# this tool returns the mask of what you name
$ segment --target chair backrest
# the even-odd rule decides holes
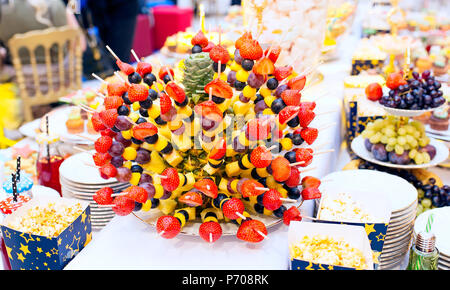
[[[16,74],[20,95],[23,100],[25,120],[29,121],[33,119],[31,111],[31,106],[42,105],[46,105],[58,101],[59,98],[73,91],[81,88],[82,68],[82,52],[80,46],[80,33],[79,29],[66,26],[49,29],[33,31],[22,34],[16,34],[9,40],[8,44]],[[45,63],[39,63],[35,54],[39,49],[44,52],[45,59]],[[24,50],[29,54],[30,63],[24,65],[22,57]],[[45,90],[41,89],[45,85]]]

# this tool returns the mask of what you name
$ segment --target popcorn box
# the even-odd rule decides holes
[[[365,222],[360,221],[338,220],[331,220],[330,217],[325,216],[325,212],[328,209],[323,209],[324,202],[324,198],[339,199],[339,195],[342,191],[335,186],[330,186],[326,188],[325,183],[321,188],[323,194],[318,207],[317,216],[318,220],[316,222],[324,223],[343,224],[354,226],[358,226],[363,228],[369,240],[370,246],[374,254],[374,263],[379,264],[378,258],[381,254],[383,247],[385,238],[391,215],[391,208],[390,203],[386,195],[380,192],[376,194],[372,192],[361,190],[346,191],[345,193],[349,195],[353,201],[360,205],[363,210],[373,217],[373,220]]]
[[[91,231],[90,210],[89,203],[67,198],[59,198],[35,197],[3,220],[1,227],[4,242],[12,270],[62,270],[90,241],[92,236]],[[28,210],[37,206],[46,207],[50,202],[59,205],[73,206],[78,203],[82,205],[82,213],[67,227],[56,237],[50,237],[18,231],[11,228],[8,225],[15,220],[26,214]]]
[[[288,242],[289,246],[295,245],[297,243],[305,236],[312,237],[319,235],[325,235],[336,240],[344,239],[350,246],[358,249],[361,251],[367,266],[365,269],[369,270],[373,270],[373,264],[372,253],[366,233],[362,227],[356,226],[336,224],[301,222],[296,222],[294,221],[290,223],[288,234]],[[310,261],[297,259],[292,257],[290,252],[290,270],[354,270],[357,268],[333,265],[322,263],[314,263]]]

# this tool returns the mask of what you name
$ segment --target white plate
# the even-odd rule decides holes
[[[41,119],[36,119],[36,120],[26,123],[19,128],[19,132],[23,135],[29,137],[33,139],[36,139],[37,135],[37,131],[40,127]]]
[[[450,256],[450,207],[448,206],[446,207],[438,208],[426,211],[417,217],[414,227],[414,231],[416,234],[421,231],[425,230],[429,215],[432,213],[434,214],[434,221],[432,225],[431,230],[436,236],[436,246],[443,255]]]
[[[378,160],[374,158],[372,153],[367,150],[364,144],[364,138],[360,135],[354,139],[351,144],[351,148],[354,153],[361,158],[367,161],[380,165],[393,168],[409,169],[426,168],[435,166],[443,162],[448,158],[449,154],[449,149],[445,145],[445,144],[430,137],[430,145],[433,145],[436,149],[436,155],[429,163],[417,165],[417,164],[400,165],[387,162],[383,162]]]
[[[60,197],[60,194],[55,190],[51,188],[39,185],[33,185],[32,190],[33,197],[43,196],[46,197]]]
[[[438,140],[447,141],[445,142],[450,142],[450,136],[446,136],[435,134],[428,132],[427,131],[427,136],[434,138]]]
[[[62,177],[76,183],[95,185],[102,186],[113,182],[117,182],[116,178],[111,178],[107,180],[101,177],[98,169],[94,167],[85,164],[90,164],[95,165],[90,154],[83,152],[71,156],[63,161],[61,165],[59,170]]]
[[[394,212],[406,208],[417,201],[417,191],[412,185],[402,178],[383,172],[371,170],[361,169],[359,170],[351,170],[339,171],[329,174],[322,178],[324,180],[329,180],[329,181],[320,185],[320,188],[323,192],[328,190],[333,191],[344,192],[354,190],[361,190],[367,192],[373,192],[373,194],[382,193],[386,195],[391,205],[392,212]]]
[[[450,139],[450,125],[448,130],[443,131],[432,129],[430,125],[428,124],[425,125],[425,131],[428,133],[432,133],[430,134],[441,136]]]
[[[408,117],[412,117],[419,116],[425,113],[425,112],[434,111],[447,104],[444,104],[438,107],[434,108],[419,110],[415,110],[399,109],[387,107],[382,105],[378,102],[376,104],[380,107],[382,108],[388,113],[392,115],[399,116]]]

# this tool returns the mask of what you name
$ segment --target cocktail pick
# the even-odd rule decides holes
[[[13,201],[16,202],[17,202],[17,198],[18,194],[17,193],[17,183],[16,174],[12,173],[11,176],[12,174],[12,185]]]
[[[17,156],[16,163],[16,177],[17,181],[21,182],[20,181],[20,177],[21,163],[21,156],[19,156],[21,155]]]

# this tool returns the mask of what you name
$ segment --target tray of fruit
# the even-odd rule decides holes
[[[298,75],[290,65],[282,66],[275,65],[282,48],[275,44],[264,50],[250,32],[246,32],[236,41],[233,61],[224,45],[211,43],[200,30],[192,39],[192,53],[184,62],[183,80],[179,85],[173,77],[173,69],[163,64],[157,73],[150,63],[138,60],[136,68],[123,62],[111,51],[121,72],[126,76],[121,82],[107,84],[105,105],[95,109],[83,107],[91,113],[94,130],[102,134],[94,142],[93,162],[103,178],[115,178],[120,182],[128,182],[132,185],[119,193],[114,193],[112,188],[105,187],[95,192],[94,199],[99,207],[111,208],[118,216],[133,214],[146,223],[155,227],[159,236],[170,239],[180,234],[199,236],[211,244],[223,235],[233,235],[247,242],[260,242],[267,238],[267,228],[282,223],[289,225],[290,221],[306,218],[297,208],[303,201],[320,198],[320,179],[305,175],[315,155],[332,151],[326,150],[319,151],[313,144],[322,130],[309,125],[315,118],[316,103],[301,101],[301,93],[306,83],[307,73]]]
[[[385,118],[376,120],[368,124],[363,132],[351,142],[352,151],[361,158],[376,164],[390,167],[401,168],[424,168],[438,165],[447,159],[449,152],[445,144],[436,140],[426,136],[423,124],[417,121],[413,121],[409,122],[409,118],[403,117],[388,116]]]
[[[388,113],[397,116],[412,117],[421,115],[425,112],[434,110],[445,105],[446,101],[441,90],[441,83],[434,78],[429,71],[424,71],[421,75],[417,72],[412,72],[412,77],[406,79],[401,72],[391,73],[386,80],[386,85],[389,90],[387,94],[383,94],[383,89],[379,84],[375,83],[370,84],[366,89],[366,95],[368,99],[374,101]]]

